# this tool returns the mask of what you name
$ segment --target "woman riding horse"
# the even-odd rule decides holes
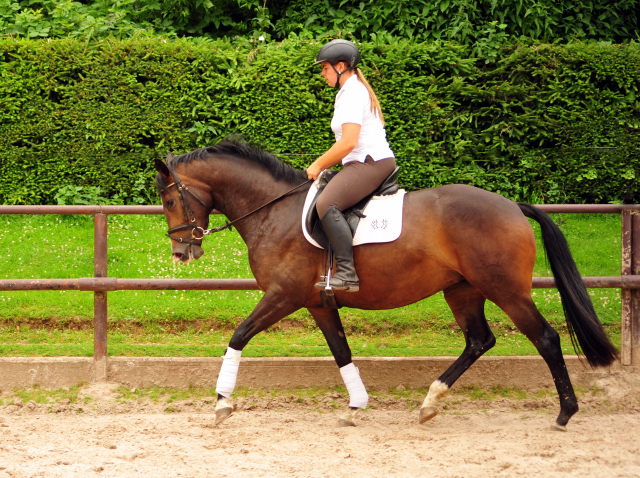
[[[342,162],[343,168],[324,189],[317,201],[316,208],[324,230],[336,258],[337,271],[329,281],[332,289],[354,292],[359,291],[359,280],[354,266],[351,230],[342,212],[373,192],[395,169],[395,157],[387,141],[381,108],[375,93],[357,66],[360,59],[359,50],[351,41],[337,39],[328,43],[320,50],[313,65],[322,64],[322,75],[329,85],[339,90],[336,97],[331,127],[335,134],[336,141],[332,147],[309,166],[307,173],[309,179],[317,179],[321,172]],[[325,290],[327,282],[320,282],[315,285],[316,289]]]
[[[304,172],[288,167],[272,155],[242,143],[229,141],[156,163],[156,183],[161,196],[174,260],[185,262],[201,257],[203,237],[234,225],[248,247],[251,270],[264,295],[249,316],[235,330],[224,357],[217,382],[216,424],[226,419],[234,410],[229,398],[234,391],[242,353],[252,337],[300,309],[307,309],[324,335],[348,390],[350,407],[341,418],[341,424],[354,425],[355,412],[368,406],[368,395],[353,360],[338,309],[326,307],[315,283],[323,270],[325,253],[304,239],[300,217],[305,202],[304,187],[324,169],[343,161],[344,167],[325,188],[317,205],[320,218],[337,257],[338,271],[330,281],[340,306],[370,310],[392,309],[405,306],[442,292],[465,338],[465,351],[432,383],[419,414],[421,424],[437,415],[437,404],[463,373],[497,342],[484,314],[485,301],[492,301],[510,317],[516,327],[533,343],[549,368],[558,393],[561,409],[554,425],[562,431],[579,407],[564,360],[559,335],[539,312],[530,294],[537,242],[527,217],[540,223],[541,236],[561,299],[571,339],[577,352],[582,350],[590,366],[609,366],[619,354],[602,327],[561,230],[544,212],[530,204],[513,202],[497,194],[464,185],[450,185],[407,193],[403,201],[403,232],[393,243],[365,244],[352,251],[350,233],[341,212],[374,190],[394,168],[395,161],[386,141],[379,104],[357,67],[359,51],[349,42],[335,40],[324,46],[316,58],[328,83],[339,88],[332,125],[338,141]],[[211,210],[218,209],[231,223],[207,231]],[[358,260],[361,282],[353,269],[353,255]]]

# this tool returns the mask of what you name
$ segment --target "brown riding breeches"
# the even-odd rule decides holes
[[[330,206],[336,206],[341,212],[356,204],[365,197],[373,192],[395,169],[395,157],[375,161],[368,155],[364,163],[357,161],[348,162],[342,169],[327,185],[315,204],[320,218],[324,218]]]

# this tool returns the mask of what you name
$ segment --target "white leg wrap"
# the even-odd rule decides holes
[[[351,363],[339,369],[350,396],[350,407],[355,407],[363,409],[366,408],[369,398],[364,385],[360,377],[359,372],[353,363]]]
[[[236,383],[242,351],[239,351],[228,347],[226,353],[223,358],[223,362],[216,385],[216,392],[221,395],[228,398],[233,393]]]
[[[436,379],[429,388],[428,394],[423,403],[422,407],[436,407],[439,400],[447,394],[450,388],[444,383]]]

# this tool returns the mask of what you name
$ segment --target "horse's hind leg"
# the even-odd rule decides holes
[[[467,282],[463,281],[444,291],[444,296],[453,313],[454,317],[464,334],[466,343],[465,349],[462,354],[430,387],[421,409],[419,421],[423,423],[434,417],[438,412],[436,407],[438,400],[444,396],[453,384],[475,361],[495,344],[495,337],[489,327],[484,314],[485,297],[474,287]]]
[[[352,362],[352,356],[337,309],[330,309],[322,308],[320,309],[308,309],[311,314],[324,335],[330,349],[339,368],[350,397],[350,406],[341,416],[338,423],[339,426],[355,426],[354,418],[358,410],[365,408],[368,402],[368,395],[359,374],[358,370]]]
[[[566,430],[566,426],[569,420],[578,410],[578,404],[563,357],[559,335],[547,322],[538,310],[529,293],[516,296],[512,296],[496,303],[512,320],[516,326],[534,345],[549,367],[559,396],[561,410],[555,425],[558,430]]]

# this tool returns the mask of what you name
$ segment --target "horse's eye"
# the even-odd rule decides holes
[[[166,207],[168,208],[172,208],[174,206],[175,202],[175,200],[173,199],[171,199],[166,202]]]

